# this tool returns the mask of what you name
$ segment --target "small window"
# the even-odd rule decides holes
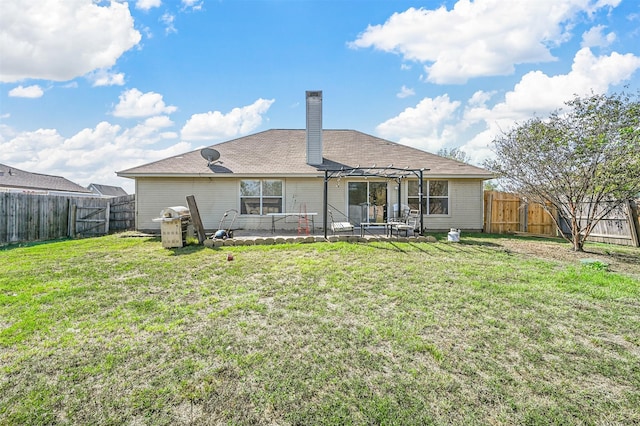
[[[423,180],[423,194],[422,207],[424,214],[431,215],[445,215],[449,214],[449,200],[448,181],[444,180]],[[419,209],[419,186],[417,180],[410,180],[408,183],[408,203],[411,209]]]
[[[242,180],[240,183],[240,201],[241,209],[240,213],[244,215],[264,215],[270,213],[281,213],[283,202],[283,185],[281,180]]]

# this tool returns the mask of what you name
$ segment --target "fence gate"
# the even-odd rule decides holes
[[[109,234],[109,229],[110,203],[100,206],[83,205],[82,200],[78,200],[70,205],[69,220],[70,237],[94,237]]]

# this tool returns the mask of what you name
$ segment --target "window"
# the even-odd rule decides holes
[[[253,215],[262,215],[270,213],[282,213],[283,193],[282,189],[283,185],[281,180],[242,180],[240,183],[240,214]]]
[[[428,215],[445,215],[449,214],[449,204],[448,181],[444,180],[423,180],[423,212]],[[419,209],[419,188],[418,181],[411,179],[408,183],[408,203],[411,209]]]

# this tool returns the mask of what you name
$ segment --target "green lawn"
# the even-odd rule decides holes
[[[274,246],[162,249],[160,239],[117,236],[0,249],[0,424],[171,424],[470,424],[640,424],[640,279],[638,273],[583,265],[577,260],[556,260],[517,253],[507,247],[508,238],[463,235],[463,243],[321,243]],[[604,249],[631,264],[640,262],[640,248],[608,248]],[[541,240],[533,242],[551,253],[570,250],[566,243]],[[609,263],[608,254],[598,257]]]

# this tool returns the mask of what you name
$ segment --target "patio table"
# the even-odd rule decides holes
[[[312,223],[312,233],[315,232],[315,228],[314,217],[319,213],[315,212],[299,212],[297,213],[268,213],[267,216],[271,216],[272,222],[272,233],[275,233],[275,223],[290,216],[298,216],[296,217],[310,216]]]

